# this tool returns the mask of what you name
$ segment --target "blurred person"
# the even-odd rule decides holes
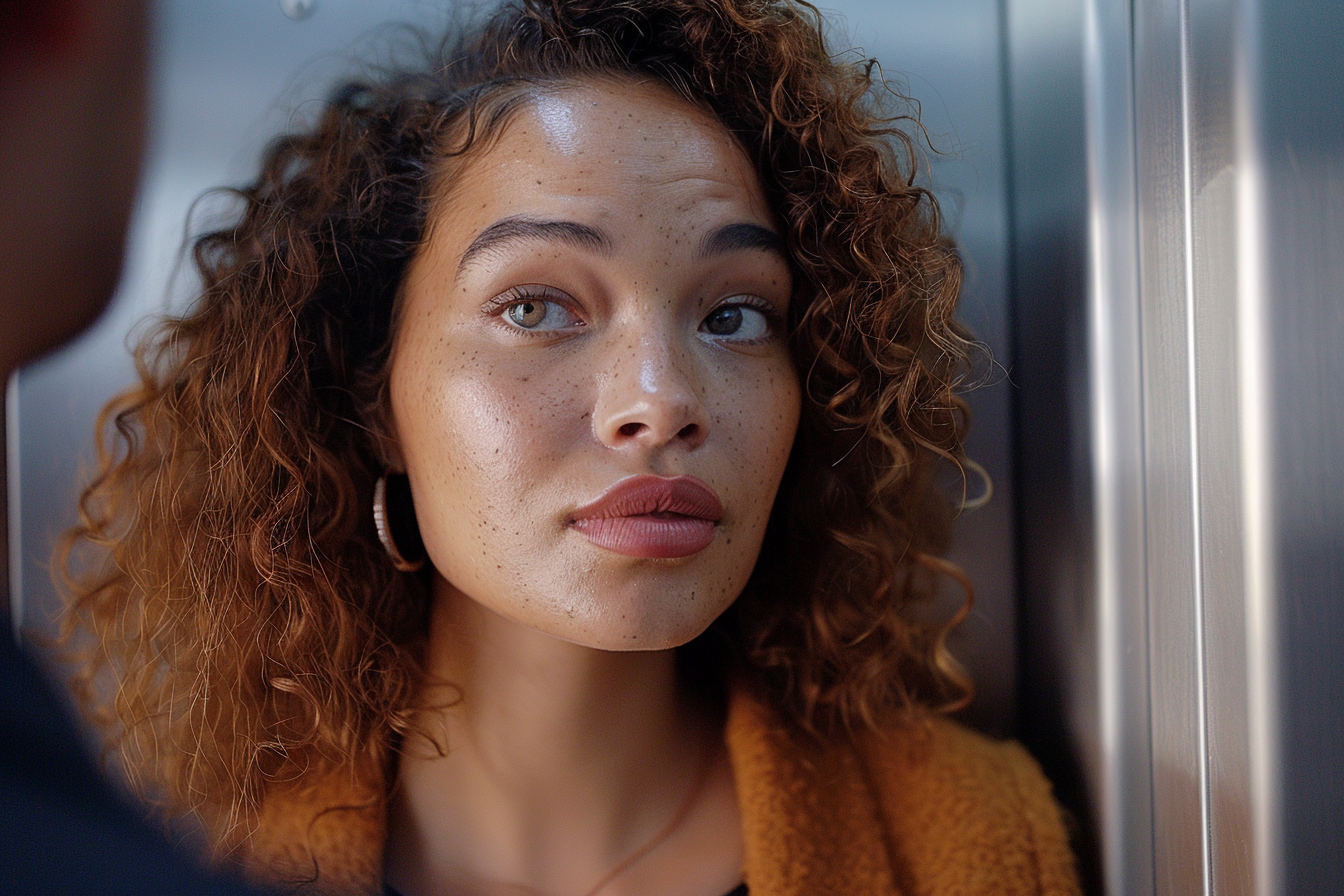
[[[347,894],[722,894],[1076,893],[1072,856],[1047,780],[1020,746],[985,739],[943,716],[969,698],[969,684],[944,645],[953,620],[929,618],[937,581],[964,578],[944,560],[953,502],[934,485],[936,464],[963,462],[968,337],[954,319],[962,269],[930,195],[915,184],[914,151],[877,69],[832,52],[815,8],[786,0],[528,0],[509,4],[416,63],[339,86],[309,125],[275,139],[227,225],[194,242],[202,290],[185,316],[165,321],[137,352],[141,381],[103,411],[104,460],[63,549],[72,603],[66,627],[96,639],[83,679],[117,675],[115,694],[83,690],[140,791],[169,818],[192,816],[208,831],[215,857],[279,887]]]
[[[5,376],[76,335],[94,321],[111,297],[120,270],[126,229],[135,191],[145,132],[145,68],[147,13],[142,3],[125,0],[51,0],[31,3],[7,1],[0,8],[0,360]],[[201,871],[171,850],[165,840],[103,782],[83,749],[83,740],[38,669],[7,632],[0,636],[0,891],[7,893],[242,894],[251,890]]]

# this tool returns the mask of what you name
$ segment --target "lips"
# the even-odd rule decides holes
[[[723,517],[723,507],[717,495],[703,481],[691,476],[668,478],[640,475],[630,477],[615,484],[593,502],[575,511],[569,525],[595,545],[626,556],[648,559],[666,559],[690,556],[707,547],[713,539],[715,526]]]

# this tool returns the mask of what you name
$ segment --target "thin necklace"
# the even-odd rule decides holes
[[[714,763],[718,756],[721,745],[716,738],[712,738],[705,750],[705,755],[696,776],[676,812],[659,832],[611,869],[590,889],[583,896],[595,896],[614,880],[647,855],[675,832],[689,815],[710,776]]]

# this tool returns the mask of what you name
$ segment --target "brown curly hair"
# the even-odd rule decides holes
[[[940,575],[960,575],[937,556],[946,546],[952,504],[932,483],[937,459],[961,463],[967,413],[958,392],[972,343],[953,319],[962,269],[929,193],[915,183],[916,144],[902,126],[904,104],[883,82],[874,65],[831,55],[815,8],[786,0],[517,0],[460,38],[437,47],[423,64],[346,84],[337,90],[313,127],[274,140],[232,226],[199,237],[193,247],[203,291],[189,315],[164,322],[136,351],[140,385],[111,402],[100,419],[100,472],[81,497],[81,524],[66,534],[58,561],[73,599],[65,633],[93,636],[79,682],[89,710],[107,723],[134,782],[172,813],[195,812],[223,849],[245,833],[268,786],[314,770],[370,761],[384,765],[409,726],[429,601],[424,577],[394,571],[377,539],[369,511],[373,482],[385,467],[382,408],[400,280],[423,235],[431,199],[458,159],[498,132],[534,87],[593,76],[656,78],[721,121],[744,146],[786,234],[798,290],[789,322],[792,355],[806,392],[800,427],[752,582],[702,642],[717,644],[735,675],[803,727],[830,737],[919,705],[945,708],[967,700],[970,686],[943,646],[953,621],[930,622],[911,612]],[[109,673],[118,684],[109,694],[96,686]]]

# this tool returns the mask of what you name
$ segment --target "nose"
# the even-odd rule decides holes
[[[675,444],[691,451],[703,444],[709,433],[709,419],[701,394],[703,386],[695,370],[694,361],[682,352],[666,336],[647,334],[637,340],[625,343],[602,377],[593,418],[595,436],[608,447],[620,449],[636,447],[656,449]]]

